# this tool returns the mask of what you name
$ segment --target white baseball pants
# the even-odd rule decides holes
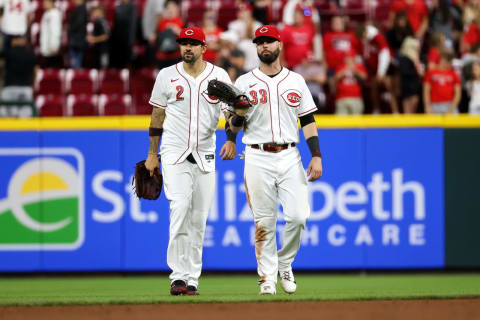
[[[306,221],[310,214],[307,186],[307,177],[297,148],[291,147],[277,153],[264,151],[247,146],[245,154],[245,181],[248,201],[253,212],[256,229],[255,250],[258,266],[257,270],[260,277],[260,282],[269,281],[276,283],[278,270],[284,271],[289,270],[299,248],[302,232],[305,227]],[[278,198],[282,206],[286,223],[283,234],[282,247],[277,253],[276,229],[278,202]]]
[[[162,169],[165,194],[170,203],[170,218],[169,241],[167,252],[167,264],[172,270],[170,277],[171,281],[178,280],[183,280],[187,282],[187,285],[192,285],[198,288],[198,280],[200,276],[202,267],[202,258],[203,242],[208,214],[214,196],[215,184],[215,172],[202,172],[196,164],[185,161],[175,165],[162,164]]]

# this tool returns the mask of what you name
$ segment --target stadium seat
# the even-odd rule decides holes
[[[137,106],[145,106],[150,109],[151,114],[151,109],[148,104],[149,99],[154,85],[156,76],[158,71],[154,69],[145,68],[134,72],[130,76],[130,90],[135,107],[135,111]],[[141,112],[142,115],[145,112]]]
[[[235,3],[222,3],[222,4],[218,11],[217,20],[217,25],[221,28],[225,30],[229,29],[228,28],[228,24],[236,19],[237,19],[237,13],[238,9]]]
[[[65,78],[66,80],[65,84],[66,92],[70,94],[95,94],[97,91],[98,75],[98,71],[95,69],[70,69],[66,71]]]
[[[50,94],[48,95],[38,95],[35,100],[35,106],[37,110],[40,117],[60,117],[65,116],[65,109],[64,105],[65,105],[64,97],[58,95]]]
[[[133,113],[139,115],[148,115],[152,114],[153,107],[147,102],[140,102],[142,103],[135,104],[134,107]]]
[[[100,115],[110,116],[117,115],[121,115],[130,114],[131,110],[132,99],[130,95],[126,94],[125,95],[121,94],[113,94],[109,95],[103,94],[99,96],[98,105],[98,110]]]
[[[129,69],[116,70],[118,69],[108,69],[99,71],[99,94],[114,94],[129,93]]]
[[[184,5],[182,1],[182,12],[186,12],[184,21],[186,21],[187,25],[201,26],[203,22],[203,16],[207,8],[204,2],[191,2],[187,4]]]
[[[71,94],[67,96],[66,107],[67,105],[67,116],[95,116],[99,115],[98,110],[98,95],[82,94]]]
[[[50,94],[62,95],[64,91],[64,87],[63,87],[65,76],[65,71],[56,69],[41,69],[36,72],[36,76],[34,85],[35,93],[43,95]]]

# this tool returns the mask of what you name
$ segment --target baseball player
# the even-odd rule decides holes
[[[216,79],[231,83],[226,71],[203,60],[203,55],[206,51],[205,36],[201,28],[190,27],[182,29],[177,39],[183,61],[160,71],[156,79],[149,103],[154,107],[149,132],[151,142],[145,166],[152,173],[159,165],[157,154],[160,140],[163,135],[160,151],[165,194],[170,203],[170,217],[169,240],[167,255],[167,264],[172,270],[170,277],[171,283],[170,294],[175,295],[198,295],[198,280],[201,274],[203,241],[207,217],[214,196],[215,184],[215,154],[216,138],[215,134],[221,110],[226,110],[225,105],[219,105],[220,101],[210,97],[205,93],[209,79]],[[235,145],[230,134],[229,139],[219,152],[222,159],[231,160],[237,155]]]
[[[316,125],[312,114],[317,108],[302,76],[281,66],[278,56],[283,48],[279,31],[275,26],[267,25],[257,29],[253,41],[256,45],[260,66],[237,79],[235,86],[247,94],[253,107],[245,110],[236,110],[236,115],[229,118],[229,123],[234,133],[244,127],[243,143],[246,144],[244,174],[247,198],[253,212],[256,229],[255,250],[258,266],[260,294],[276,294],[277,272],[280,277],[281,285],[285,292],[293,294],[296,290],[296,284],[292,270],[292,263],[298,251],[302,232],[310,212],[307,191],[307,181],[314,181],[322,176],[322,161]],[[299,143],[298,118],[312,156],[306,175],[299,152],[295,145]],[[277,253],[276,234],[277,210],[277,197],[282,204],[286,223],[284,230],[281,249]]]

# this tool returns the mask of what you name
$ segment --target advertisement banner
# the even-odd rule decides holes
[[[92,131],[0,132],[0,178],[4,182],[0,191],[0,271],[55,271],[154,270],[167,271],[166,252],[168,243],[169,205],[163,193],[157,201],[138,200],[134,194],[131,182],[135,164],[146,156],[149,134],[144,130],[110,130]],[[311,214],[302,239],[302,245],[294,264],[295,269],[374,269],[397,268],[440,268],[444,266],[443,147],[443,129],[333,129],[319,131],[325,176],[308,186]],[[216,193],[207,223],[203,258],[205,270],[256,270],[253,216],[246,200],[243,179],[243,161],[238,157],[232,161],[217,160]],[[310,159],[309,150],[302,138],[299,148],[305,169]],[[284,223],[282,209],[279,204],[277,235],[279,247]],[[225,141],[224,130],[217,131],[217,153]],[[239,135],[237,151],[243,150]]]

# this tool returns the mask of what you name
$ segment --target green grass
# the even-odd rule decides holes
[[[196,303],[229,302],[346,300],[401,299],[440,299],[466,297],[480,297],[480,275],[475,274],[407,275],[326,275],[297,275],[298,290],[293,296],[285,294],[278,283],[276,296],[258,296],[257,276],[248,275],[244,276],[223,276],[209,275],[201,278],[199,290],[202,295],[194,297],[183,296],[173,297],[169,295],[169,281],[167,276],[86,277],[12,278],[0,278],[0,306],[13,305],[55,305],[78,304],[139,304],[162,303]]]

